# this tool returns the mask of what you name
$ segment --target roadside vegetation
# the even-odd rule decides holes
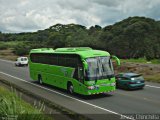
[[[4,50],[8,48],[9,47],[2,42],[0,42],[0,50]]]
[[[160,72],[159,74],[149,75],[151,76],[146,76],[144,77],[146,81],[153,82],[160,83]]]
[[[9,119],[16,120],[52,120],[49,117],[43,114],[44,108],[43,104],[40,105],[42,106],[32,106],[28,103],[27,103],[21,99],[21,98],[17,96],[15,92],[11,92],[5,88],[1,86],[0,87],[0,116],[2,119],[9,120]]]
[[[160,83],[160,66],[159,64],[155,64],[142,62],[136,62],[138,61],[134,62],[124,62],[122,59],[123,63],[122,61],[121,66],[115,66],[115,70],[116,68],[115,72],[116,74],[121,73],[128,72],[132,72],[140,74],[142,74],[146,81],[155,82]]]
[[[15,61],[17,58],[19,56],[13,53],[13,49],[11,48],[7,48],[9,49],[1,50],[0,51],[0,59],[3,59]]]
[[[140,17],[130,17],[112,25],[102,27],[98,25],[92,26],[88,28],[84,26],[76,24],[66,24],[68,25],[58,24],[54,25],[44,30],[38,30],[37,32],[19,33],[0,33],[0,58],[12,60],[16,60],[17,56],[28,56],[30,50],[36,48],[53,48],[55,49],[61,47],[90,47],[94,49],[98,49],[107,51],[113,55],[115,55],[121,59],[123,65],[127,68],[129,67],[124,65],[127,63],[135,63],[135,67],[131,72],[140,72],[142,71],[136,71],[136,64],[140,63],[149,65],[154,64],[159,65],[160,63],[160,22],[150,18]],[[160,81],[159,74],[157,71],[152,74],[145,74],[151,66],[147,66],[142,72],[146,77],[146,80]],[[140,65],[139,69],[144,65]],[[155,68],[152,68],[153,72]],[[129,71],[128,69],[125,71]]]
[[[121,62],[127,62],[138,63],[142,63],[155,64],[160,64],[160,59],[153,59],[149,61],[146,60],[146,58],[141,58],[135,59],[131,58],[133,59],[121,59]]]
[[[69,25],[57,24],[52,26],[44,30],[40,30],[36,32],[24,33],[0,33],[0,42],[11,42],[7,44],[0,45],[0,49],[6,49],[6,47],[10,47],[14,48],[14,53],[17,55],[24,55],[28,54],[29,50],[33,48],[48,47],[54,48],[63,47],[72,47],[85,46],[108,51],[108,52],[117,56],[123,59],[141,58],[145,57],[149,61],[153,59],[160,59],[160,22],[150,18],[140,17],[130,17],[112,25],[102,27],[98,25],[92,26],[88,28],[84,26],[76,24],[67,24]]]

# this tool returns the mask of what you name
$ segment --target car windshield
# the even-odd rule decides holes
[[[114,76],[114,72],[112,63],[110,59],[110,57],[97,57],[93,58],[90,58],[86,59],[86,60],[88,64],[88,70],[86,72],[86,79],[89,80],[105,79],[110,78]]]
[[[131,78],[135,80],[144,80],[143,76],[139,75],[140,76],[132,76]]]
[[[21,58],[21,61],[27,61],[27,58]]]

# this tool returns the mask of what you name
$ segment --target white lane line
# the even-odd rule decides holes
[[[128,117],[124,115],[110,110],[96,105],[92,104],[88,102],[86,102],[82,100],[77,99],[75,98],[61,93],[47,88],[36,84],[34,84],[30,82],[20,78],[10,75],[6,73],[0,71],[0,73],[10,77],[14,78],[18,80],[23,81],[30,84],[44,89],[55,93],[66,97],[80,102],[91,106],[95,108],[97,108],[108,112],[113,114],[118,115],[124,118],[134,120],[133,118]]]
[[[145,86],[155,88],[160,88],[160,87],[156,86],[149,85],[145,85]]]
[[[7,60],[1,59],[0,60],[1,61],[2,61],[10,63],[14,63],[14,61]]]
[[[7,60],[1,59],[0,60],[0,61],[9,62],[10,63],[14,63],[14,61]],[[149,85],[145,85],[145,86],[155,88],[160,88],[160,87],[156,86]]]

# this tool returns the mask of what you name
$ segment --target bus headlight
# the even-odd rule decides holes
[[[90,90],[92,90],[96,87],[92,86],[89,86],[87,88]]]
[[[112,83],[109,85],[113,86],[116,86],[116,83]]]

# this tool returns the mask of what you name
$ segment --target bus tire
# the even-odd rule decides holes
[[[72,94],[74,93],[74,88],[72,84],[72,82],[71,84],[69,81],[68,86],[67,88],[69,93]]]
[[[38,75],[38,80],[39,84],[43,84],[41,75]]]

